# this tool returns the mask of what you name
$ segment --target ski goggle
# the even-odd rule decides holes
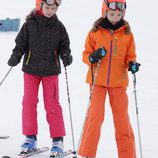
[[[51,6],[55,4],[58,6],[61,5],[61,0],[43,0],[47,5]]]
[[[118,9],[118,10],[122,11],[126,9],[126,3],[118,2],[110,2],[110,3],[106,0],[104,0],[109,9],[113,10],[114,11]]]

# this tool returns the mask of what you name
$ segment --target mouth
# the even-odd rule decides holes
[[[110,23],[115,24],[119,21],[113,21]]]

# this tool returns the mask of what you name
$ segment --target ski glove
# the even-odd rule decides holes
[[[137,61],[130,61],[128,65],[128,71],[131,71],[132,73],[133,74],[139,71],[139,66],[142,64],[135,62]]]
[[[92,64],[96,63],[97,62],[105,56],[107,52],[104,47],[102,47],[98,49],[89,56],[89,59]]]
[[[72,62],[73,58],[72,55],[68,55],[70,56],[63,57],[62,61],[63,59],[63,63],[64,67],[65,67],[69,66]]]
[[[18,65],[16,64],[20,63],[20,59],[18,59],[15,55],[11,55],[10,59],[8,61],[8,65],[12,67]]]

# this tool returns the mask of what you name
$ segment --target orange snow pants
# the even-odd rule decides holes
[[[128,98],[126,92],[126,88],[124,87],[120,87],[112,88],[100,86],[95,86],[94,89],[91,100],[91,103],[89,108],[84,126],[83,133],[80,146],[78,153],[79,155],[84,156],[92,157],[96,157],[97,148],[100,136],[101,128],[104,118],[104,109],[105,99],[108,91],[110,104],[112,111],[115,130],[115,135],[118,151],[118,157],[121,158],[136,158],[135,143],[134,136],[131,125],[129,120],[128,111]]]

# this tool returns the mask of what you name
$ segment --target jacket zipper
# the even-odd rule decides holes
[[[31,55],[31,51],[29,51],[28,57],[26,61],[26,65],[28,65]]]
[[[112,53],[113,39],[113,32],[111,32],[111,35],[112,39],[111,37],[110,48],[110,54],[108,67],[108,71],[107,82],[108,87],[109,85],[110,79],[111,65],[112,57]]]
[[[123,80],[127,79],[126,78],[126,76],[124,68],[124,64],[122,64],[122,68],[123,76]]]
[[[57,51],[56,50],[54,51],[55,55],[55,59],[57,67],[59,67],[59,63],[57,57]]]

